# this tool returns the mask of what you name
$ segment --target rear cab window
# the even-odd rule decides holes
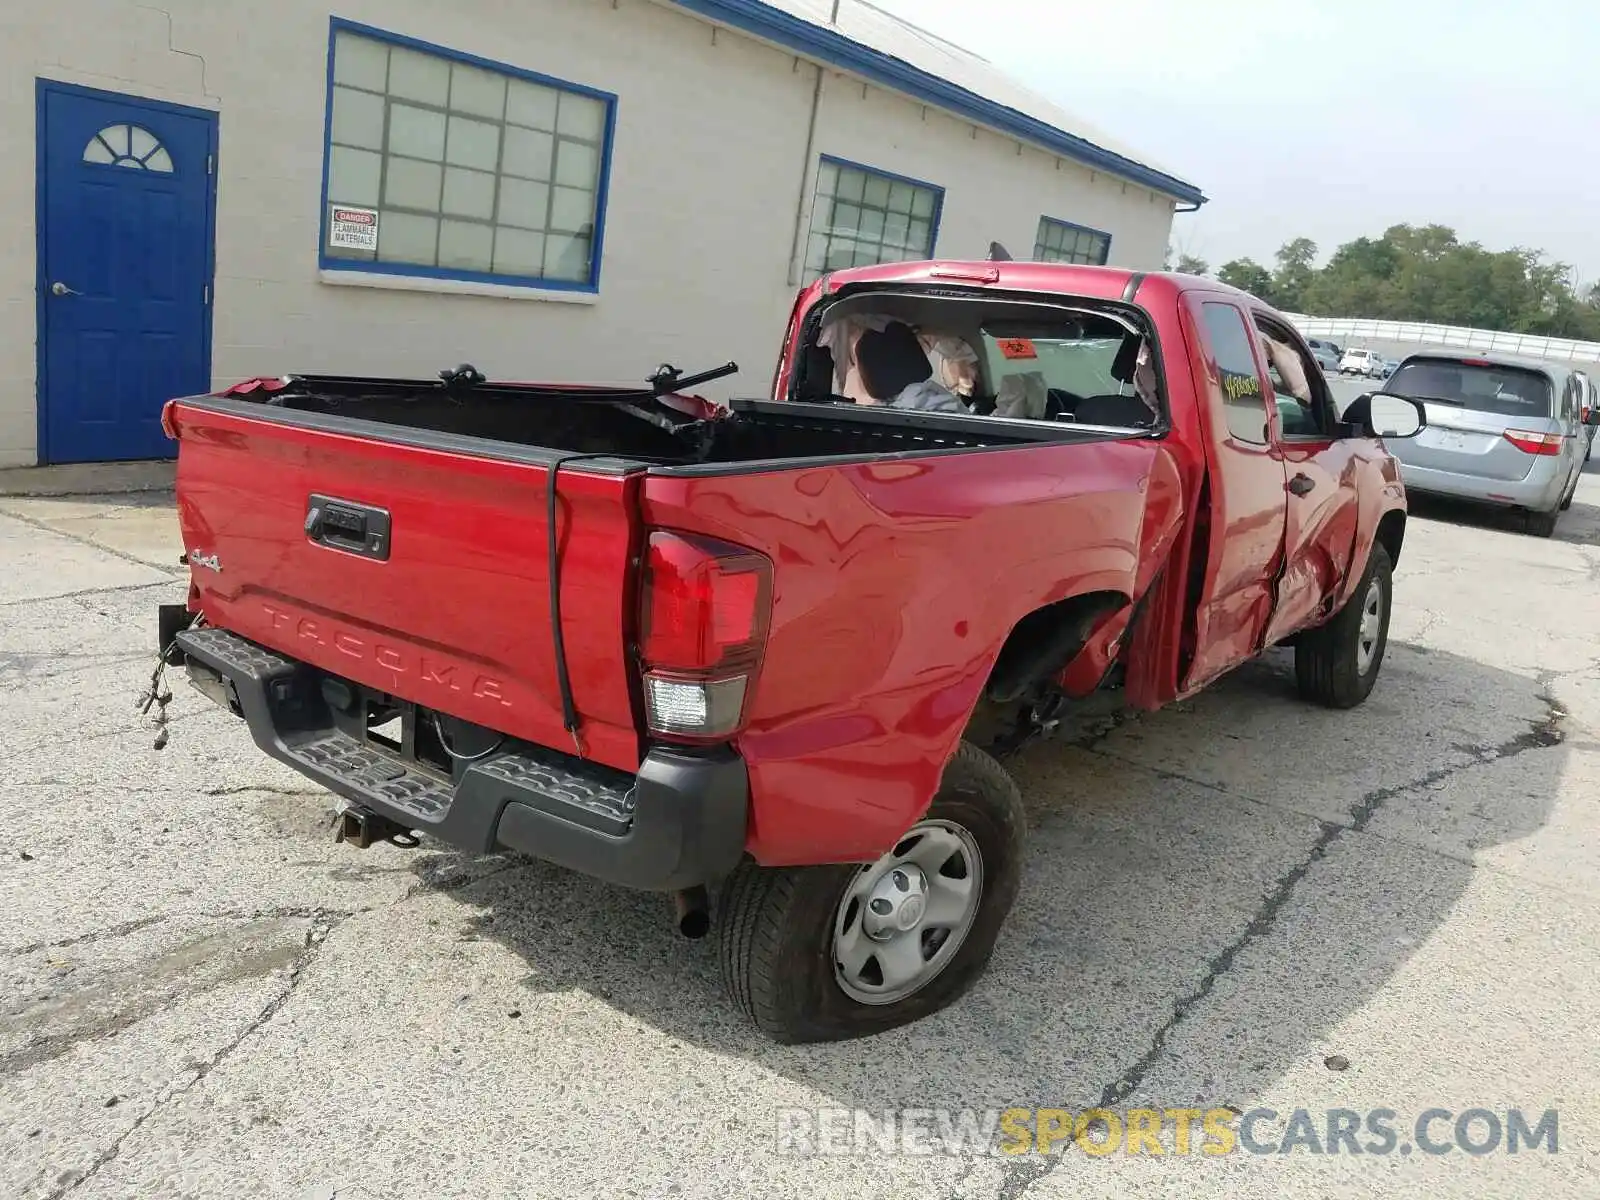
[[[1058,305],[1002,295],[952,296],[907,286],[866,289],[835,299],[809,320],[789,398],[1045,423],[1158,435],[1166,428],[1159,356],[1153,334],[1140,311],[1095,301],[1063,295]]]
[[[1387,382],[1384,390],[1415,399],[1444,404],[1472,411],[1516,418],[1549,419],[1554,415],[1554,389],[1549,376],[1535,368],[1496,363],[1479,359],[1430,357],[1408,359]]]

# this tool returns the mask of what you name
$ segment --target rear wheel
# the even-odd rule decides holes
[[[1564,512],[1570,510],[1575,498],[1576,491],[1581,477],[1581,463],[1579,468],[1575,471],[1569,488],[1559,506],[1559,511]]]
[[[1295,648],[1297,685],[1303,699],[1331,708],[1346,709],[1360,705],[1372,691],[1385,656],[1392,601],[1392,564],[1387,551],[1381,544],[1374,544],[1365,574],[1349,601],[1330,622],[1302,634]]]
[[[872,864],[775,869],[744,862],[726,882],[718,919],[719,957],[724,983],[731,997],[766,1034],[782,1043],[836,1041],[883,1032],[937,1012],[962,996],[983,973],[1019,886],[1026,820],[1016,786],[994,758],[964,742],[947,766],[939,791],[927,813],[890,852]]]
[[[1564,503],[1560,508],[1546,512],[1527,512],[1524,517],[1524,529],[1526,533],[1536,537],[1547,538],[1552,536],[1555,531],[1559,516],[1559,512],[1567,507]]]

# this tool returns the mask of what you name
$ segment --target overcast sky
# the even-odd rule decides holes
[[[1589,283],[1600,277],[1600,5],[1591,0],[1405,0],[1210,0],[872,0],[881,7],[967,48],[1201,188],[1210,201],[1199,213],[1175,218],[1174,244],[1217,265],[1243,255],[1270,264],[1278,245],[1299,234],[1314,239],[1324,260],[1338,244],[1400,222],[1445,224],[1494,250],[1519,245],[1546,250]]]

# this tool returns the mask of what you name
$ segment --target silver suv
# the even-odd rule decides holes
[[[1588,393],[1588,379],[1569,366],[1536,360],[1429,353],[1408,356],[1382,385],[1382,391],[1425,401],[1428,426],[1414,439],[1395,442],[1387,448],[1400,463],[1407,492],[1439,494],[1523,511],[1526,531],[1545,538],[1553,534],[1561,511],[1570,507],[1588,448],[1588,432],[1582,419]]]

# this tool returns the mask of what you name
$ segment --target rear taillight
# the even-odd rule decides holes
[[[1511,444],[1528,454],[1543,456],[1558,456],[1562,450],[1564,439],[1560,433],[1546,433],[1516,430],[1506,430],[1503,435]]]
[[[645,557],[640,616],[640,647],[647,723],[652,733],[684,740],[719,740],[741,730],[766,637],[772,601],[772,569],[768,558],[734,545],[692,536],[658,532],[650,534]]]
[[[176,400],[169,400],[162,406],[160,421],[161,427],[166,436],[171,440],[178,440],[178,425],[176,419]]]

